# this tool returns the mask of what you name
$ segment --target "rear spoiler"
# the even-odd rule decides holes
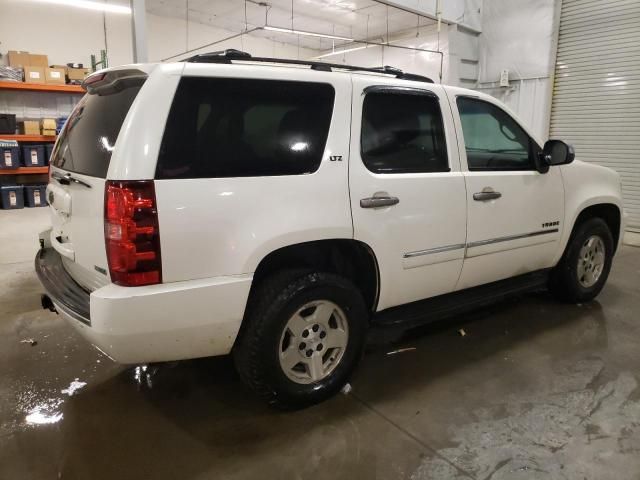
[[[82,86],[89,94],[108,95],[116,93],[130,87],[141,85],[147,78],[147,73],[136,69],[125,69],[121,70],[116,70],[96,72],[89,76],[83,81]]]

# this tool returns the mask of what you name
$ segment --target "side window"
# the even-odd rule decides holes
[[[366,168],[375,173],[408,173],[445,172],[449,170],[442,116],[437,97],[429,94],[416,94],[399,91],[395,92],[387,90],[367,93],[364,100],[361,134],[361,156]]]
[[[469,171],[498,170],[531,170],[536,169],[532,157],[539,148],[513,118],[500,108],[486,101],[465,97],[458,97],[457,104],[460,116],[465,144]]]
[[[167,122],[156,169],[156,179],[268,176],[308,174],[318,170],[324,152],[332,115],[335,91],[331,85],[318,83],[247,79],[184,77],[178,87]]]

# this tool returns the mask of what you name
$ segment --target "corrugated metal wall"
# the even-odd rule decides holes
[[[563,0],[562,4],[555,79],[551,113],[550,138],[560,138],[575,146],[577,159],[610,167],[618,171],[622,178],[625,209],[629,215],[627,229],[640,231],[640,0]]]

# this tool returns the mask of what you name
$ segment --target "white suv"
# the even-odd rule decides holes
[[[48,192],[53,228],[43,234],[35,268],[44,287],[43,306],[59,312],[93,344],[116,361],[127,364],[159,362],[232,353],[243,382],[273,405],[296,408],[323,400],[342,388],[361,356],[369,325],[399,323],[412,326],[442,318],[507,294],[545,285],[564,300],[582,302],[594,298],[605,284],[624,224],[619,179],[615,171],[574,160],[571,148],[559,140],[543,144],[497,100],[475,91],[433,84],[429,79],[387,67],[376,69],[252,57],[239,51],[200,55],[182,63],[133,65],[96,72],[84,82],[88,93],[75,108],[55,146]]]

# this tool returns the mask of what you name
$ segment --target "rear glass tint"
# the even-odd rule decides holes
[[[180,82],[166,126],[156,172],[157,179],[234,177],[292,175],[311,173],[318,170],[326,144],[334,103],[334,90],[332,85],[317,83],[247,79],[185,77]]]
[[[140,83],[109,94],[88,94],[84,96],[68,119],[65,127],[62,131],[51,162],[55,166],[68,171],[105,179],[109,165],[112,151],[125,118],[142,85]]]

